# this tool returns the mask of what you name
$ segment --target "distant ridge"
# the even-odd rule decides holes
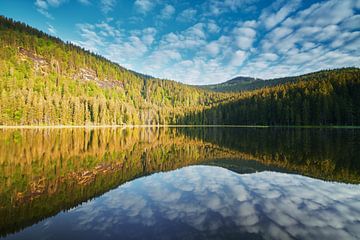
[[[334,69],[327,70],[322,70],[297,76],[293,76],[278,78],[268,79],[264,79],[249,77],[239,76],[231,79],[222,83],[217,84],[205,85],[197,86],[203,89],[206,89],[218,92],[237,92],[253,90],[285,84],[291,82],[305,81],[307,80],[318,79],[322,76],[329,72],[334,71]],[[352,67],[348,67],[346,68],[340,68],[336,70],[357,70],[360,68]]]
[[[250,89],[248,87],[255,83],[258,83],[264,81],[261,79],[259,79],[251,77],[238,76],[225,82],[217,84],[206,85],[198,86],[201,88],[215,91],[220,92],[235,92],[239,91],[248,90]]]

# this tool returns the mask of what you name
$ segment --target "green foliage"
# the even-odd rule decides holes
[[[177,116],[181,116],[186,112],[201,108],[213,106],[215,98],[217,102],[228,99],[227,95],[210,92],[175,82],[157,79],[128,70],[101,57],[69,43],[65,43],[58,39],[23,24],[0,16],[0,92],[2,96],[0,103],[0,125],[51,125],[62,124],[66,125],[133,124],[167,124],[176,122]],[[211,102],[204,99],[213,99]]]
[[[259,79],[248,77],[237,77],[228,81],[218,84],[208,85],[204,85],[198,87],[211,90],[218,92],[237,92],[254,90],[269,87],[267,88],[281,85],[289,83],[294,83],[302,81],[312,80],[316,79],[320,80],[328,77],[329,73],[326,73],[330,70],[326,71],[320,71],[306,74],[298,76],[278,78],[266,80]],[[351,68],[348,69],[351,70]]]
[[[224,103],[196,114],[188,113],[181,121],[188,124],[224,124],[247,125],[360,125],[360,69],[354,68],[322,71],[317,73],[310,74],[298,79],[297,81],[270,87],[240,93],[235,101]]]
[[[199,85],[199,87],[203,89],[207,89],[218,92],[236,92],[248,90],[252,90],[260,87],[256,87],[265,83],[267,83],[271,81],[266,81],[249,77],[237,77],[222,83],[217,84],[205,85]]]
[[[301,125],[360,125],[359,68],[350,68],[319,72],[301,76],[264,81],[250,78],[233,79],[224,85],[225,89],[237,89],[235,85],[257,90],[229,93],[217,92],[168,80],[157,79],[128,70],[98,55],[92,53],[70,43],[66,43],[21,23],[0,16],[0,125],[86,125],[123,124],[222,124]]]

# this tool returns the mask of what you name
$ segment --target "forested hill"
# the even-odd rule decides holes
[[[309,74],[286,83],[270,87],[266,87],[251,91],[246,91],[239,94],[236,100],[229,103],[222,104],[216,107],[205,110],[199,114],[188,113],[182,122],[189,124],[229,124],[252,125],[355,125],[360,126],[360,68],[344,68],[341,69],[321,71],[316,73]]]
[[[218,92],[236,92],[254,90],[266,87],[271,87],[288,83],[318,79],[323,79],[327,77],[329,71],[332,72],[332,70],[324,70],[316,72],[310,73],[298,76],[293,76],[280,78],[268,79],[265,80],[257,78],[247,77],[237,77],[222,83],[209,85],[204,85],[198,87],[211,90]],[[346,71],[348,69],[343,69]],[[349,67],[348,70],[351,70]]]
[[[69,43],[64,42],[19,22],[0,16],[0,125],[93,125],[116,124],[239,124],[286,125],[360,125],[360,69],[350,68],[323,71],[293,78],[287,78],[268,81],[245,79],[233,79],[235,83],[241,80],[244,84],[257,85],[256,90],[236,92],[219,92],[179,83],[174,81],[158,79],[126,69],[102,57]],[[267,81],[267,85],[260,85]]]
[[[245,77],[239,76],[225,82],[217,84],[205,85],[199,85],[198,87],[203,88],[201,89],[206,89],[219,92],[235,92],[255,89],[254,86],[257,85],[261,85],[264,81],[265,80],[249,77]]]
[[[157,79],[128,70],[100,56],[96,55],[70,43],[65,43],[60,40],[28,26],[4,17],[0,17],[0,92],[1,96],[0,107],[0,125],[44,125],[67,124],[73,125],[94,124],[156,124],[175,123],[178,117],[189,111],[200,111],[205,108],[210,108],[224,101],[229,101],[234,95],[222,94],[206,91],[195,87],[182,84],[173,81]]]

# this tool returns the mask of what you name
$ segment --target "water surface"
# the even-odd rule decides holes
[[[358,184],[360,180],[360,130],[350,129],[197,128],[152,128],[118,129],[105,128],[101,129],[84,129],[0,130],[0,235],[10,239],[59,239],[70,238],[109,239],[117,237],[136,239],[236,239],[242,237],[256,239],[360,239],[360,204],[360,189]]]

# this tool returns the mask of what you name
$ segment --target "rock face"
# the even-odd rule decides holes
[[[80,79],[83,81],[99,81],[99,80],[95,71],[91,69],[87,68],[80,68],[79,72],[75,75],[74,76],[75,78]]]
[[[20,55],[22,60],[30,60],[34,63],[34,67],[36,71],[36,72],[40,72],[43,75],[47,75],[49,68],[50,65],[48,61],[44,58],[24,48],[20,47],[19,50]]]
[[[48,60],[42,56],[39,55],[20,46],[19,51],[21,56],[21,60],[25,61],[29,60],[34,63],[34,67],[36,72],[44,76],[48,75],[50,71],[56,72],[57,73],[61,73],[61,68],[58,61],[54,59]],[[98,74],[93,69],[87,68],[79,68],[78,72],[77,72],[71,76],[72,79],[84,82],[89,82],[91,81],[95,83],[100,87],[105,88],[110,88],[119,87],[124,88],[124,84],[121,82],[114,79],[99,79]]]
[[[112,88],[117,86],[123,88],[124,86],[122,82],[114,80],[106,79],[102,79],[104,80],[99,79],[96,72],[93,70],[89,68],[80,68],[78,72],[73,76],[73,79],[76,79],[85,82],[92,81],[96,83],[99,86],[103,88]]]

